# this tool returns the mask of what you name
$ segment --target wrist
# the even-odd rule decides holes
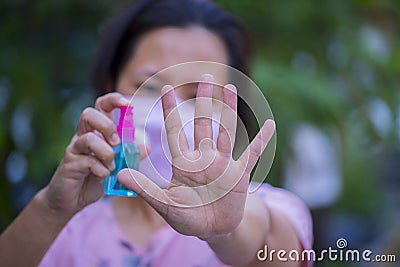
[[[264,246],[270,231],[270,217],[268,208],[263,201],[263,200],[254,195],[250,195],[247,200],[243,218],[237,228],[232,232],[225,235],[217,235],[201,239],[207,242],[210,247],[215,253],[218,258],[225,264],[230,265],[246,266],[256,259],[257,251]]]
[[[32,202],[34,206],[38,209],[38,213],[46,220],[52,225],[58,228],[64,227],[67,222],[72,218],[73,214],[72,214],[61,209],[57,208],[57,206],[49,200],[48,195],[48,189],[49,188],[45,187],[38,192],[34,197]]]
[[[218,234],[206,237],[197,237],[200,239],[207,242],[210,245],[214,245],[220,243],[225,243],[232,239],[235,231],[236,231],[236,228],[234,232],[233,232],[225,234]]]

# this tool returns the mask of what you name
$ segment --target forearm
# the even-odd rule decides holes
[[[253,267],[262,266],[300,266],[299,262],[281,262],[276,259],[276,254],[272,261],[268,258],[264,261],[257,260],[257,252],[262,249],[267,245],[269,251],[274,250],[284,250],[288,252],[292,250],[300,251],[301,249],[296,233],[287,218],[275,210],[268,208],[263,201],[254,195],[250,195],[247,200],[244,216],[237,229],[229,235],[222,237],[217,237],[212,240],[208,241],[209,245],[213,250],[221,261],[228,265]]]
[[[44,191],[42,190],[37,194],[20,214],[4,232],[0,235],[0,266],[37,266],[57,236],[69,219],[69,216],[64,216],[49,208],[43,197]]]

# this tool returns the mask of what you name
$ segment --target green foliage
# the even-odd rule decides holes
[[[253,77],[268,98],[277,121],[278,139],[277,161],[275,161],[272,175],[281,177],[285,159],[281,156],[291,150],[289,144],[293,127],[302,122],[310,123],[317,126],[333,140],[339,138],[338,150],[340,151],[342,176],[344,180],[344,187],[337,209],[371,216],[381,205],[381,194],[385,194],[379,174],[380,161],[384,161],[383,152],[398,149],[400,140],[397,122],[400,116],[399,102],[400,98],[399,81],[399,37],[398,37],[400,6],[398,1],[277,1],[221,1],[217,2],[238,16],[249,28],[255,38],[257,50],[253,67]],[[383,117],[376,111],[371,111],[372,103],[379,103],[386,107],[389,125],[383,130],[376,125]],[[374,122],[370,113],[375,113],[378,122]]]

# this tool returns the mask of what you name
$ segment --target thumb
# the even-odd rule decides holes
[[[133,169],[126,168],[117,173],[118,181],[124,185],[129,189],[133,191],[143,198],[147,202],[155,209],[162,214],[166,209],[168,205],[168,198],[165,191],[148,178],[143,174]]]

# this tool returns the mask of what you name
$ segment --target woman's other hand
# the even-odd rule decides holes
[[[170,185],[167,189],[161,189],[149,179],[139,172],[131,169],[122,170],[118,175],[119,181],[143,197],[174,229],[182,234],[196,236],[205,240],[213,239],[214,237],[229,234],[235,230],[243,218],[250,174],[258,159],[274,133],[275,125],[272,120],[267,120],[261,128],[258,134],[236,162],[232,157],[232,152],[236,133],[237,115],[237,97],[236,88],[232,85],[226,85],[223,90],[223,109],[221,115],[219,132],[216,144],[213,144],[212,117],[212,100],[213,86],[210,77],[205,77],[206,81],[200,83],[198,87],[195,107],[194,130],[194,150],[190,150],[182,127],[179,113],[176,107],[175,95],[172,86],[165,86],[162,91],[162,100],[165,124],[169,147],[172,157],[173,173]]]

